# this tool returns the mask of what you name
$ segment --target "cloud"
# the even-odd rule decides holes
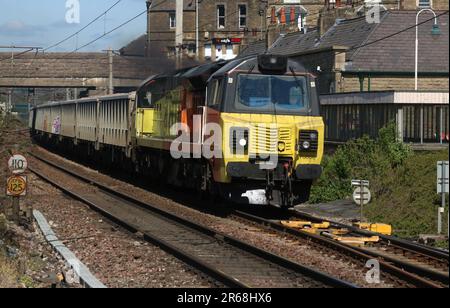
[[[39,33],[46,30],[46,26],[38,26],[25,24],[24,22],[17,20],[12,20],[4,23],[5,24],[0,25],[0,35],[2,35],[8,37],[30,37],[34,36]]]
[[[26,26],[22,21],[14,20],[6,23],[1,27],[5,27],[6,30],[15,31],[21,31],[25,29],[26,27]]]

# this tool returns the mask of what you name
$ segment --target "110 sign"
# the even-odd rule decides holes
[[[28,167],[28,163],[26,158],[23,155],[17,154],[10,158],[8,162],[8,166],[10,170],[13,174],[21,174],[25,172]]]

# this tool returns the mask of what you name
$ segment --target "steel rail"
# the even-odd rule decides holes
[[[116,191],[103,184],[79,174],[73,171],[58,165],[34,154],[31,155],[43,162],[84,182],[94,186],[113,196],[115,196],[129,202],[140,208],[173,221],[229,245],[280,267],[315,280],[327,286],[345,288],[354,288],[357,286],[320,272],[250,245],[242,241],[211,229],[161,209],[152,205]],[[80,200],[110,219],[133,232],[140,232],[144,234],[144,238],[149,241],[161,246],[181,259],[191,265],[202,270],[218,281],[223,282],[226,286],[244,288],[249,286],[209,264],[192,255],[187,254],[179,249],[159,238],[154,235],[143,232],[136,227],[125,222],[121,219],[113,214],[100,208],[92,202],[57,183],[34,168],[30,168],[31,171],[48,182],[54,185],[74,198]]]
[[[241,210],[235,210],[233,214],[241,218],[251,221],[279,232],[283,232],[297,238],[304,238],[329,247],[361,260],[367,261],[376,258],[378,259],[382,270],[390,274],[414,285],[418,287],[435,288],[443,288],[443,285],[449,286],[449,277],[434,271],[392,258],[388,258],[371,251],[341,243],[325,237],[288,227],[276,222],[257,216],[253,215]],[[418,275],[422,275],[430,279],[425,279]],[[439,281],[442,285],[436,283],[435,281]]]
[[[328,222],[334,226],[341,228],[345,228],[355,234],[358,234],[362,236],[378,236],[385,242],[391,245],[393,244],[399,247],[412,252],[417,253],[423,254],[425,256],[448,261],[449,259],[449,253],[444,251],[402,239],[392,236],[385,235],[369,231],[359,229],[353,226],[351,226],[325,219],[321,219],[306,213],[293,210],[289,210],[289,214],[291,214],[295,217],[310,220],[314,222]]]

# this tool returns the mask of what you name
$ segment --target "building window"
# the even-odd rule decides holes
[[[431,0],[418,0],[418,7],[421,8],[431,8]]]
[[[237,56],[234,54],[233,45],[229,44],[231,45],[227,45],[226,54],[226,58],[227,60],[231,60],[235,58]]]
[[[216,47],[216,60],[220,60],[224,59],[223,48],[222,44],[217,44]]]
[[[239,28],[242,29],[246,28],[247,26],[247,6],[248,5],[242,4],[238,6],[239,14]]]
[[[170,29],[172,29],[176,28],[176,13],[174,12],[170,12],[169,15],[169,25]]]
[[[226,10],[225,5],[217,5],[217,25],[218,29],[224,29],[226,24],[226,18],[225,13],[226,15]]]
[[[212,55],[212,46],[210,44],[206,44],[205,47],[205,59],[211,59]]]

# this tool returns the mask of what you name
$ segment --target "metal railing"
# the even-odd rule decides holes
[[[449,143],[449,116],[448,93],[424,92],[378,92],[344,93],[325,95],[321,97],[321,113],[324,119],[326,127],[326,142],[344,142],[362,137],[366,135],[372,138],[376,138],[380,129],[386,126],[391,122],[395,122],[397,126],[398,138],[408,143]]]

